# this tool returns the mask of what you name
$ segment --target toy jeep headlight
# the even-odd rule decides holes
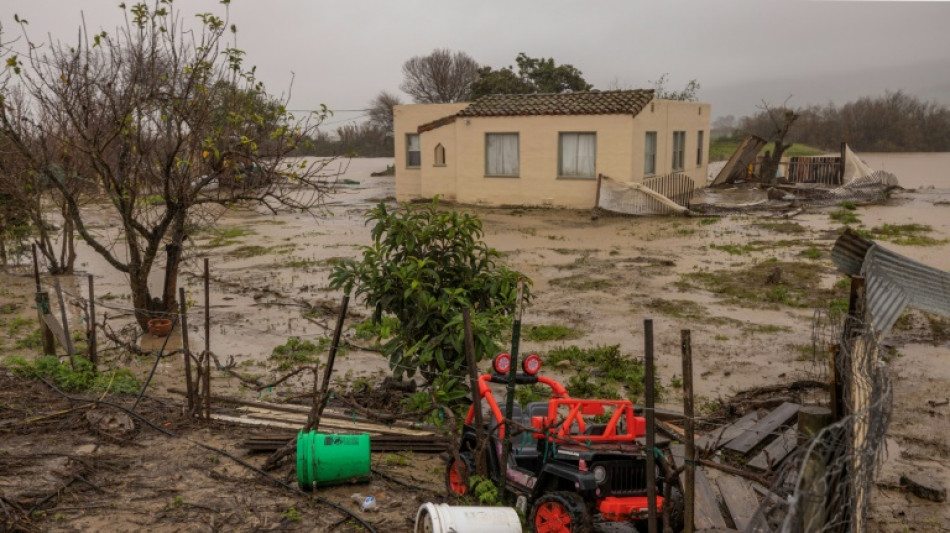
[[[598,485],[603,484],[606,479],[607,474],[605,466],[596,465],[592,470],[592,472]]]

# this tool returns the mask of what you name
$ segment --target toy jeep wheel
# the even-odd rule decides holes
[[[591,517],[582,498],[577,494],[569,492],[552,492],[539,497],[535,502],[532,508],[530,519],[532,530],[537,533],[590,533],[592,526]]]
[[[446,469],[446,487],[449,494],[458,497],[463,496],[469,492],[470,481],[470,477],[474,472],[474,462],[470,452],[460,452],[457,459],[451,458]]]

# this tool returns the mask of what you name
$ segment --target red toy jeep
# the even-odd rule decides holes
[[[537,355],[526,356],[523,373],[508,372],[511,357],[504,353],[495,357],[495,373],[479,376],[479,398],[486,402],[491,415],[487,430],[491,435],[484,458],[491,476],[496,482],[501,480],[502,445],[506,429],[502,409],[495,400],[489,383],[507,384],[513,374],[516,385],[540,383],[550,387],[552,395],[548,401],[529,403],[523,410],[516,402],[513,414],[512,449],[504,473],[507,489],[518,497],[517,507],[528,514],[532,530],[539,533],[590,532],[594,520],[632,523],[645,532],[647,518],[645,419],[635,415],[633,404],[627,400],[605,400],[573,399],[559,382],[536,374],[540,369],[540,360]],[[476,441],[473,404],[466,419],[457,460],[451,457],[446,473],[447,489],[457,495],[464,495],[469,491],[468,478],[474,470]],[[670,468],[664,455],[656,453],[657,514],[659,518],[664,505],[672,505],[671,513],[674,530],[680,530],[682,519],[682,497],[675,481],[669,483]]]

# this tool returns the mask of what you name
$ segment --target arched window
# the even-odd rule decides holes
[[[445,148],[440,143],[435,146],[434,153],[434,166],[445,166],[446,164]]]

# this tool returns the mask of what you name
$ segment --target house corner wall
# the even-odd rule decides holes
[[[436,120],[454,115],[469,105],[467,102],[443,104],[407,104],[394,106],[394,151],[397,201],[408,201],[420,198],[426,198],[440,194],[451,200],[455,195],[455,166],[434,167],[434,148],[440,141],[446,149],[446,163],[456,161],[453,130],[455,124],[448,124],[420,134],[421,165],[417,167],[407,167],[407,135],[417,133],[419,126]]]

